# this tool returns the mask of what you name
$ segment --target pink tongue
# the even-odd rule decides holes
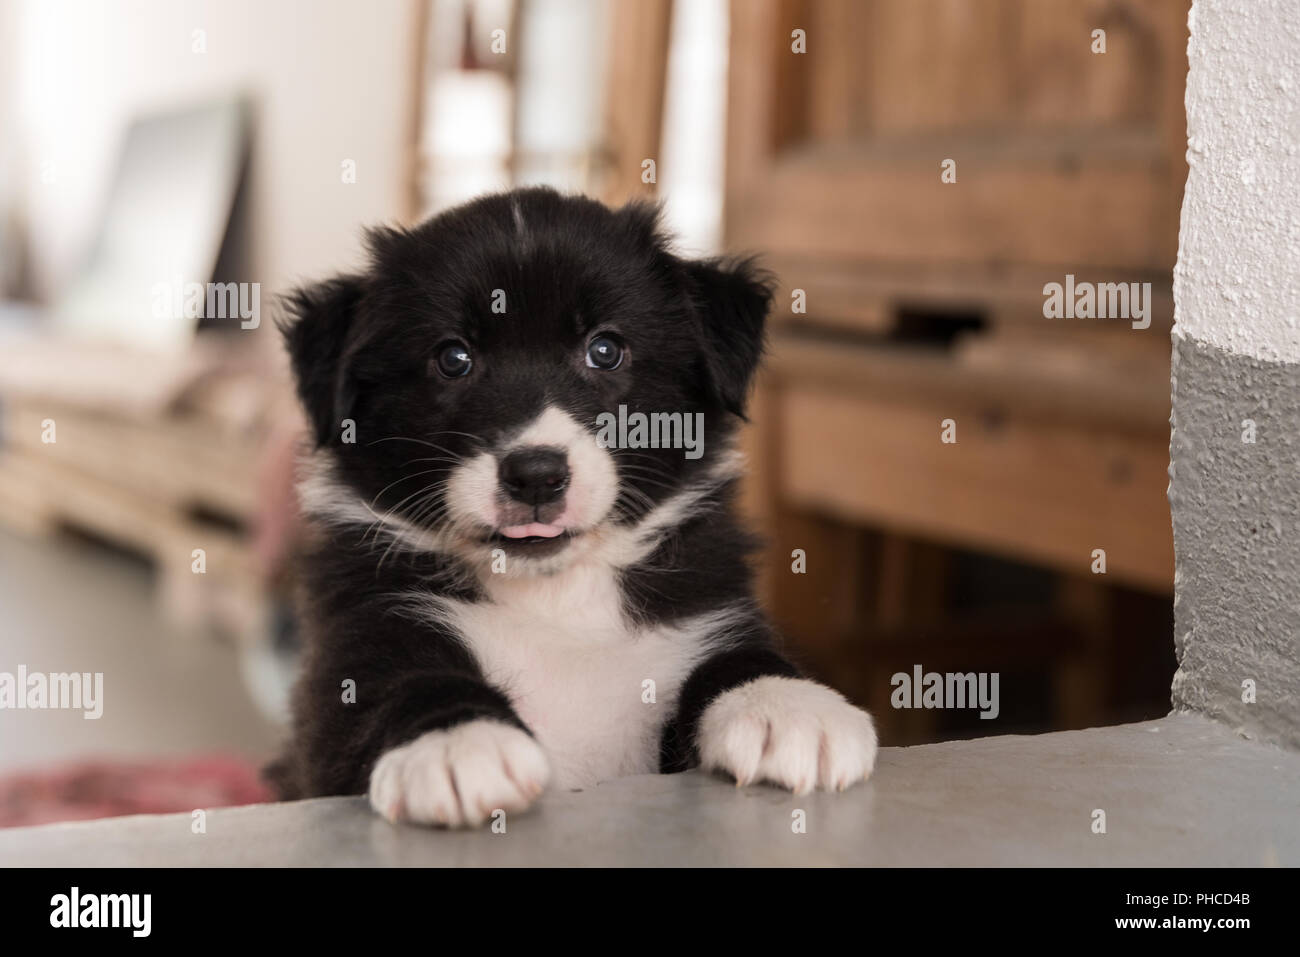
[[[563,533],[564,529],[556,525],[536,523],[524,525],[505,527],[500,529],[500,534],[508,538],[516,539],[536,536],[547,538],[557,537]]]

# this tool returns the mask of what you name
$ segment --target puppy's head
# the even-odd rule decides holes
[[[652,206],[634,204],[615,211],[591,200],[530,188],[478,199],[407,231],[382,228],[369,233],[370,268],[294,292],[283,331],[330,493],[307,507],[351,511],[362,502],[374,519],[428,545],[485,563],[503,555],[514,573],[555,570],[597,544],[619,540],[656,521],[718,473],[760,356],[771,287],[750,262],[684,261],[670,252]]]

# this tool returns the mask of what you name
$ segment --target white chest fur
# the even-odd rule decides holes
[[[695,618],[669,626],[632,628],[623,618],[615,572],[607,566],[580,565],[553,576],[488,581],[489,602],[444,604],[445,614],[477,658],[488,680],[503,691],[547,752],[559,787],[583,787],[618,776],[658,771],[661,730],[674,713],[681,684],[723,630],[726,612]]]

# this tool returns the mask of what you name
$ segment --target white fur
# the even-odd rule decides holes
[[[623,775],[658,771],[660,737],[666,721],[673,715],[682,683],[701,659],[725,644],[741,610],[728,608],[666,626],[630,627],[624,619],[615,568],[586,561],[557,575],[488,579],[489,602],[466,603],[419,594],[402,596],[407,612],[452,626],[475,656],[489,682],[501,689],[549,754],[559,787],[585,787]],[[653,681],[653,702],[650,697],[646,680]]]
[[[526,225],[517,199],[513,199],[511,203],[512,216],[517,235],[521,239],[526,239]]]
[[[457,465],[447,478],[446,487],[446,497],[449,515],[452,520],[486,529],[496,527],[496,501],[499,483],[497,458],[489,453],[479,453],[462,464]]]
[[[697,741],[703,767],[732,774],[739,785],[765,780],[802,794],[819,787],[840,790],[869,776],[876,760],[877,742],[872,719],[833,690],[811,681],[781,677],[762,677],[723,693],[706,708],[699,725]]]
[[[371,774],[368,797],[373,808],[388,820],[459,827],[480,825],[498,810],[509,812],[525,810],[546,786],[550,773],[545,753],[526,732],[501,722],[477,720],[445,730],[429,732],[382,755]]]

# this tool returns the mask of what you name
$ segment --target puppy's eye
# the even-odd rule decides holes
[[[450,342],[441,346],[433,363],[441,375],[447,378],[457,378],[468,374],[472,365],[472,358],[466,346],[458,342]]]
[[[588,367],[604,371],[609,371],[617,368],[623,360],[623,346],[617,339],[609,335],[602,334],[595,337],[588,344],[586,356],[586,363]]]

